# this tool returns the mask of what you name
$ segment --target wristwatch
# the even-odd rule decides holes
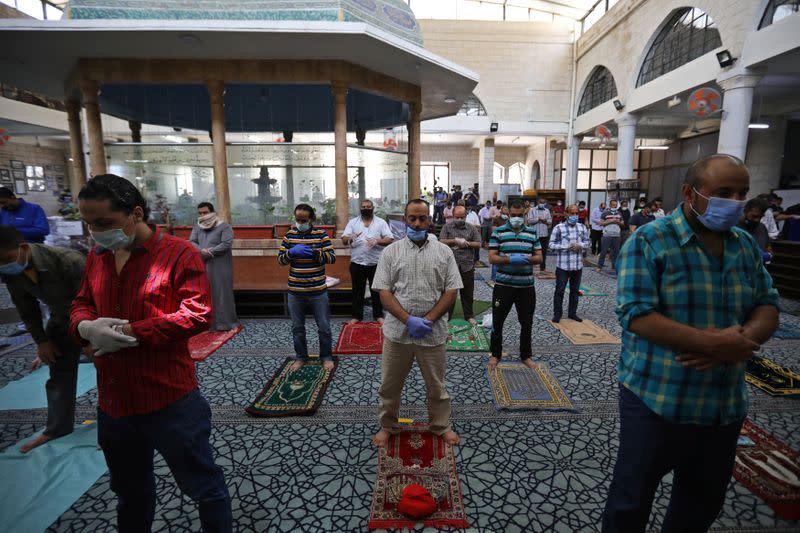
[[[124,325],[115,325],[117,326],[113,326],[113,330],[118,333],[124,335]]]

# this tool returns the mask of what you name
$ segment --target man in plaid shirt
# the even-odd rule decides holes
[[[566,208],[567,220],[557,225],[552,232],[548,248],[557,252],[556,285],[554,295],[554,315],[552,321],[558,323],[562,317],[564,292],[568,281],[570,286],[568,317],[574,321],[583,322],[577,315],[578,300],[583,267],[583,253],[591,247],[588,228],[583,224],[579,224],[579,209],[577,205],[573,204]]]
[[[771,336],[778,324],[778,297],[751,236],[737,227],[749,187],[749,170],[735,157],[719,154],[700,159],[689,168],[682,190],[683,202],[671,215],[642,226],[626,241],[619,263],[617,312],[623,331],[621,356],[618,367],[621,429],[619,450],[603,521],[603,532],[644,532],[656,489],[664,475],[674,471],[672,494],[662,531],[707,531],[721,509],[734,464],[737,439],[749,405],[744,378],[746,363]]]

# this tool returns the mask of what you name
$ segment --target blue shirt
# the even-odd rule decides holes
[[[22,199],[18,199],[19,205],[15,211],[10,211],[6,209],[0,209],[0,224],[13,226],[20,231],[27,242],[32,243],[43,243],[45,236],[50,234],[49,223],[42,208],[37,204],[26,202]]]
[[[643,401],[651,410],[672,422],[705,425],[729,424],[743,419],[747,413],[748,396],[744,378],[746,363],[729,363],[706,371],[684,368],[676,359],[678,352],[651,342],[631,332],[629,326],[633,319],[655,311],[677,322],[699,329],[724,328],[744,324],[753,310],[760,305],[779,305],[778,295],[762,262],[760,253],[751,236],[739,228],[733,228],[724,235],[724,252],[722,263],[708,254],[689,224],[680,204],[673,214],[638,228],[623,246],[618,263],[617,313],[623,332],[618,374],[620,382]]]
[[[557,255],[557,268],[567,271],[576,271],[583,269],[583,251],[591,248],[588,230],[585,225],[579,223],[571,225],[565,221],[555,227],[552,233],[549,244],[549,249],[556,251]],[[576,252],[569,249],[570,245],[574,243],[581,245],[582,251]]]
[[[525,225],[516,233],[508,223],[496,228],[491,235],[489,243],[489,250],[497,250],[502,255],[520,254],[531,255],[537,250],[541,250],[541,244],[533,227]],[[496,281],[498,284],[515,287],[530,287],[534,285],[533,264],[522,265],[500,264],[497,271]]]

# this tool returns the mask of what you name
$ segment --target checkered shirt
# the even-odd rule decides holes
[[[565,222],[556,226],[553,230],[549,244],[549,249],[554,250],[557,254],[557,267],[566,271],[575,271],[583,269],[583,252],[576,252],[569,249],[571,244],[576,243],[580,244],[583,250],[588,250],[591,246],[587,227],[583,224],[578,223],[574,225]]]

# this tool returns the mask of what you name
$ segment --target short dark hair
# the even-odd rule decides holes
[[[579,201],[578,204],[578,206],[582,206],[581,205],[585,206],[586,204],[586,202],[584,201]]]
[[[5,251],[16,249],[26,241],[17,228],[11,225],[0,225],[0,250]]]
[[[430,204],[426,201],[420,198],[414,198],[416,199],[409,200],[406,205],[404,210],[404,214],[408,212],[408,207],[414,204],[421,204],[427,206],[425,207],[429,207]]]
[[[509,208],[512,209],[524,209],[524,205],[522,201],[518,199],[514,199],[510,204]]]
[[[657,207],[655,203],[655,201],[651,201],[645,204],[647,205],[643,206],[650,209],[654,209]]]
[[[198,204],[197,208],[198,210],[205,207],[209,209],[211,212],[215,212],[215,209],[212,203],[208,202],[202,202]]]
[[[308,204],[304,203],[300,203],[302,204],[297,204],[293,211],[294,214],[298,211],[304,211],[309,213],[309,221],[316,221],[316,216],[314,208]]]
[[[148,221],[150,210],[146,201],[139,190],[129,180],[113,174],[103,174],[95,177],[88,181],[81,189],[78,195],[78,200],[110,200],[112,211],[120,211],[130,215],[136,207],[142,207],[144,214],[144,220]]]
[[[762,214],[766,212],[769,207],[768,203],[762,198],[757,197],[751,199],[746,202],[744,209],[745,212],[755,209],[761,212]]]
[[[0,187],[0,198],[11,199],[9,198],[14,198],[16,197],[13,191],[7,187]]]
[[[711,162],[717,160],[723,160],[736,167],[745,167],[744,161],[734,156],[727,154],[714,154],[700,159],[694,162],[687,171],[685,179],[685,183],[695,188],[702,186],[707,176],[707,169]],[[659,197],[652,200],[660,202],[663,200]]]

